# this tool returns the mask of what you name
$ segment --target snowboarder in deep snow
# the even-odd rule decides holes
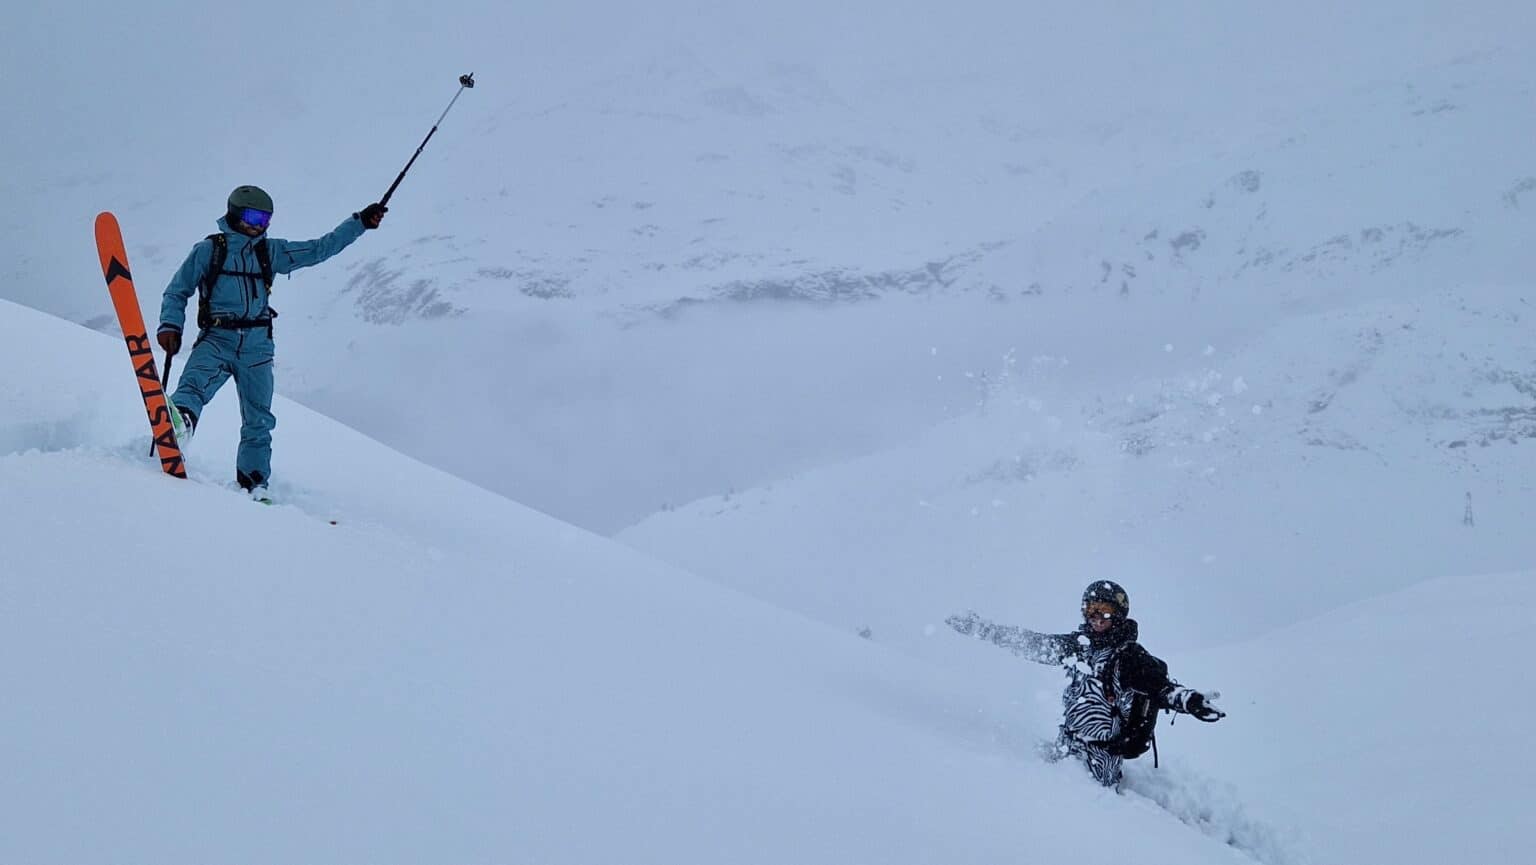
[[[219,232],[197,243],[165,289],[156,340],[169,357],[180,350],[187,301],[195,291],[199,294],[198,335],[171,399],[175,409],[171,414],[179,444],[184,446],[191,438],[204,407],[227,380],[233,376],[241,405],[242,427],[236,463],[236,483],[258,501],[271,503],[267,490],[271,472],[271,432],[277,422],[270,409],[273,392],[273,311],[268,302],[273,277],[326,261],[356,240],[367,229],[377,229],[388,207],[376,202],[351,215],[330,233],[310,241],[291,241],[265,236],[274,209],[271,197],[257,186],[238,186],[228,197],[226,215],[217,221]]]
[[[1082,760],[1095,779],[1105,786],[1119,787],[1123,760],[1138,757],[1151,746],[1158,710],[1166,709],[1189,714],[1202,721],[1213,722],[1225,717],[1207,694],[1183,687],[1169,677],[1166,664],[1138,644],[1138,623],[1130,618],[1127,592],[1113,581],[1101,580],[1090,584],[1082,595],[1083,624],[1074,633],[1046,635],[1019,627],[994,624],[973,612],[949,617],[945,622],[960,633],[989,641],[1037,663],[1064,665],[1069,681],[1063,694],[1064,716],[1056,742],[1048,750],[1054,760],[1070,755]]]

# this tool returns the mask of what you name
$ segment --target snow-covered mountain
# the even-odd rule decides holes
[[[981,406],[902,446],[849,462],[657,514],[617,537],[693,570],[848,629],[871,627],[879,639],[918,648],[935,610],[967,603],[986,610],[1071,610],[1061,587],[1112,574],[1129,583],[1183,643],[1224,640],[1453,570],[1501,570],[1525,565],[1536,553],[1527,525],[1536,513],[1533,383],[1528,345],[1531,288],[1470,287],[1285,319],[1248,343],[1231,349],[1205,342],[1202,327],[1168,325],[1166,344],[1143,343],[1115,364],[1076,354],[1002,357],[993,376],[977,383]],[[1144,374],[1127,374],[1138,359]]]
[[[1059,586],[1111,573],[1133,581],[1187,642],[1225,639],[1440,574],[1525,567],[1536,553],[1525,526],[1536,510],[1532,486],[1533,391],[1530,346],[1533,157],[1510,144],[1536,133],[1531,70],[1513,57],[1485,55],[1426,71],[1407,82],[1364,89],[1296,120],[1273,141],[1133,187],[1095,195],[1030,236],[986,252],[959,269],[945,296],[946,314],[971,303],[971,343],[995,354],[966,368],[970,395],[951,420],[883,452],[656,514],[619,536],[650,552],[848,629],[867,628],[915,649],[934,610],[957,599],[992,609],[1046,609],[1061,602]],[[935,329],[931,375],[953,375],[944,331]],[[1224,615],[1235,593],[1250,607],[1241,618]]]
[[[387,226],[334,263],[281,284],[280,389],[435,465],[605,533],[661,508],[897,445],[971,402],[970,373],[995,364],[1041,318],[1041,293],[1161,295],[1176,303],[1166,316],[1206,315],[1229,331],[1280,313],[1255,298],[1304,304],[1430,280],[1458,261],[1476,262],[1489,282],[1515,265],[1533,170],[1507,142],[1529,133],[1529,72],[1517,47],[1497,50],[1530,14],[1523,3],[1393,3],[1391,16],[1308,1],[1266,11],[1195,2],[1152,10],[1105,2],[1060,9],[976,0],[936,10],[913,4],[595,7],[519,11],[471,3],[433,12],[378,3],[363,16],[304,5],[305,27],[274,43],[242,100],[261,122],[244,124],[208,109],[230,67],[222,45],[205,39],[210,15],[236,33],[283,9],[217,11],[169,3],[153,18],[109,9],[82,24],[28,12],[8,33],[6,90],[33,111],[9,145],[3,296],[107,328],[83,228],[98,209],[118,210],[146,292],[162,284],[236,182],[262,182],[279,197],[278,234],[316,235],[379,193],[470,66],[482,83],[458,103],[398,194]],[[81,33],[175,47],[176,64],[105,58]],[[1081,324],[1047,328],[1073,345],[1102,331],[1104,313],[1084,303]],[[59,105],[36,99],[48,84],[77,95]],[[389,70],[355,59],[394,49]]]
[[[926,379],[951,378],[969,388],[944,424],[880,452],[659,513],[618,536],[652,553],[832,623],[921,651],[934,610],[962,601],[989,609],[1049,609],[1062,603],[1060,586],[1111,573],[1130,579],[1184,642],[1225,639],[1440,574],[1527,566],[1536,550],[1523,527],[1536,508],[1530,484],[1532,423],[1531,310],[1531,156],[1510,144],[1536,132],[1529,70],[1508,56],[1481,56],[1423,72],[1406,83],[1362,89],[1294,120],[1269,141],[1129,187],[1098,193],[1026,238],[983,250],[954,270],[928,340]],[[887,299],[883,310],[904,304],[914,320],[936,305],[925,298]],[[1239,618],[1225,614],[1235,595],[1252,607]],[[909,332],[900,344],[913,354],[923,335]]]

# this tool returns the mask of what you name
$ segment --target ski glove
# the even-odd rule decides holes
[[[1215,692],[1208,696],[1198,691],[1186,688],[1177,690],[1172,696],[1171,702],[1175,708],[1204,722],[1215,722],[1225,717],[1225,713],[1214,705],[1213,699],[1220,695]]]
[[[375,202],[364,208],[359,212],[354,214],[363,224],[366,229],[378,229],[384,215],[389,209],[382,204]]]
[[[157,340],[160,346],[168,356],[177,354],[181,346],[182,336],[180,332],[172,329],[160,329],[157,334]]]

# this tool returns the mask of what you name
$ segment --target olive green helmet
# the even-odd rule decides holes
[[[273,201],[269,194],[260,188],[252,185],[242,185],[233,190],[228,199],[228,206],[232,209],[252,208],[269,212],[274,210]]]
[[[273,201],[270,195],[260,188],[252,185],[243,185],[236,188],[230,193],[227,204],[227,219],[232,226],[238,225],[242,211],[248,208],[272,213],[274,209]]]

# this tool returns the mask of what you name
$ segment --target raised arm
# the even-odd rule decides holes
[[[949,616],[945,622],[959,633],[993,643],[1031,661],[1044,664],[1058,664],[1068,657],[1075,655],[1079,649],[1076,634],[1044,634],[1016,626],[1000,625],[983,618],[969,610],[966,614]]]
[[[276,273],[283,274],[318,264],[334,256],[360,237],[365,228],[360,216],[355,213],[343,221],[339,226],[320,238],[306,241],[293,241],[274,238],[269,239],[273,268]]]

